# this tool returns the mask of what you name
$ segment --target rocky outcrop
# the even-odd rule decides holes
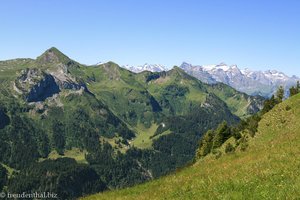
[[[52,96],[59,93],[60,91],[64,89],[77,91],[82,89],[87,90],[85,85],[78,83],[62,70],[57,72],[48,73],[43,71],[39,69],[33,68],[35,69],[26,69],[21,71],[21,75],[17,78],[15,82],[14,87],[17,92],[22,94],[27,102],[36,102],[43,101]]]
[[[247,113],[251,114],[252,115],[260,111],[263,107],[263,103],[265,99],[260,96],[249,96],[247,100],[248,100],[249,105],[247,107]]]
[[[47,98],[52,96],[55,94],[60,92],[60,89],[55,80],[51,75],[47,74],[45,74],[45,76],[36,84],[32,87],[26,97],[26,99],[28,102],[32,102],[43,101]]]
[[[79,83],[73,78],[67,72],[64,68],[59,68],[58,70],[54,72],[50,72],[51,76],[53,76],[56,82],[60,89],[77,90],[83,89],[82,88],[86,90],[86,88],[85,84]]]
[[[15,89],[17,92],[22,94],[27,102],[34,102],[43,101],[47,98],[52,96],[55,94],[60,92],[59,86],[56,83],[54,77],[38,69],[26,69],[21,71],[21,75],[15,80]]]

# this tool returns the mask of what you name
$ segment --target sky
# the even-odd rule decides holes
[[[184,61],[197,65],[218,64],[223,62],[229,65],[236,64],[241,68],[249,68],[255,70],[277,69],[290,75],[294,74],[300,76],[300,0],[253,0],[249,1],[237,0],[86,0],[25,0],[2,0],[0,6],[0,60],[24,57],[35,58],[52,46],[56,47],[71,58],[83,64],[94,64],[100,62],[113,61],[121,65],[141,65],[145,63],[165,65],[169,67],[180,64]]]

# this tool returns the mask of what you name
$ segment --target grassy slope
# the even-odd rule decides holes
[[[17,75],[17,72],[23,69],[28,68],[35,66],[34,61],[35,60],[29,59],[13,59],[15,60],[1,61],[0,62],[0,80],[10,80],[10,81],[15,79]]]
[[[82,163],[87,164],[87,162],[85,156],[87,153],[87,151],[85,150],[81,150],[78,148],[73,148],[69,150],[65,150],[64,155],[59,155],[56,150],[54,150],[49,154],[47,159],[50,159],[55,160],[59,158],[63,158],[66,157],[75,159],[78,163]],[[44,159],[40,159],[40,161],[46,160]]]
[[[10,178],[13,174],[15,171],[19,171],[17,170],[16,170],[8,166],[2,163],[0,163],[0,165],[1,165],[6,169],[8,173],[8,177]]]
[[[245,93],[239,92],[231,87],[224,84],[209,85],[203,83],[194,77],[187,74],[180,68],[174,67],[171,71],[167,72],[167,77],[162,77],[156,80],[150,82],[147,86],[152,95],[159,99],[163,89],[167,86],[171,84],[177,84],[181,86],[188,87],[189,91],[185,97],[187,101],[200,104],[204,102],[207,96],[209,92],[214,94],[223,101],[224,101],[232,113],[241,118],[248,117],[250,114],[248,108],[251,102],[247,95]],[[257,96],[256,102],[263,102],[263,98],[258,98]],[[137,75],[142,77],[143,72]],[[253,102],[255,97],[250,97]],[[179,104],[183,104],[180,101]]]
[[[89,67],[84,67],[80,69],[81,74],[76,75],[80,77],[86,81],[89,89],[96,97],[102,101],[121,119],[125,122],[132,126],[136,126],[140,121],[139,121],[145,113],[152,112],[152,108],[148,103],[150,97],[143,85],[139,83],[133,73],[120,67],[114,63],[110,62],[99,66]],[[136,120],[130,119],[129,112],[133,112],[137,115]],[[151,113],[150,116],[151,120],[153,120],[153,116]],[[79,72],[74,71],[75,74]]]
[[[152,146],[152,142],[151,136],[153,136],[158,126],[159,125],[154,124],[153,123],[149,129],[145,128],[142,124],[138,124],[136,128],[137,135],[136,136],[131,143],[132,146],[142,149],[147,148],[151,148]]]
[[[208,91],[212,92],[213,93],[225,102],[233,114],[237,115],[241,118],[245,118],[251,116],[251,115],[247,110],[251,102],[250,101],[249,102],[247,97],[248,97],[245,93],[239,92],[231,87],[224,84],[218,83],[220,84],[212,85],[213,86],[209,85],[207,87]],[[262,102],[264,98],[257,97],[249,97],[253,100],[255,99],[253,98],[257,98],[257,102]]]
[[[169,86],[173,85],[177,85],[188,89],[188,91],[183,97],[179,97],[171,99],[169,99],[170,103],[177,108],[176,110],[176,114],[185,114],[189,113],[189,105],[192,103],[199,105],[204,102],[208,94],[202,83],[195,78],[190,76],[180,69],[176,67],[171,70],[167,72],[165,77],[161,77],[155,80],[149,82],[147,85],[148,90],[156,99],[161,100],[165,95],[165,89]]]
[[[178,172],[163,178],[131,188],[115,191],[108,192],[84,198],[88,200],[99,199],[176,199],[297,199],[300,195],[300,162],[299,158],[300,152],[300,94],[277,106],[263,117],[259,125],[258,132],[254,138],[249,141],[249,146],[246,152],[237,152],[233,154],[225,155],[218,159],[208,158]]]

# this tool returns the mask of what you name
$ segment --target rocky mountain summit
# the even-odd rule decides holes
[[[55,48],[50,48],[52,49],[47,50],[44,54],[37,58],[36,62],[36,66],[32,68],[27,68],[22,70],[19,75],[14,82],[14,90],[25,98],[27,102],[34,102],[43,101],[47,98],[59,93],[62,89],[77,91],[81,89],[87,91],[87,87],[84,83],[80,83],[69,73],[68,68],[76,63],[61,53]],[[56,67],[49,68],[48,67],[49,63]],[[47,68],[43,67],[46,66]]]

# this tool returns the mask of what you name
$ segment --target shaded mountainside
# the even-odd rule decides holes
[[[219,157],[212,154],[205,157],[194,164],[165,177],[143,184],[134,187],[116,191],[107,192],[83,198],[89,200],[98,199],[147,199],[151,196],[151,199],[297,199],[300,194],[299,166],[300,164],[299,158],[300,131],[300,109],[299,105],[300,101],[300,96],[299,94],[277,105],[270,111],[263,115],[259,122],[256,134],[253,138],[249,138],[247,150],[243,151],[238,149],[233,153],[228,153]],[[220,149],[224,149],[225,143]]]
[[[111,62],[93,66],[86,66],[74,61],[55,48],[51,48],[36,59],[18,59],[0,62],[0,166],[5,167],[0,178],[3,189],[16,193],[30,191],[55,191],[61,199],[71,199],[82,195],[109,189],[126,187],[158,177],[185,165],[192,160],[200,138],[208,130],[214,128],[225,119],[230,124],[234,124],[243,118],[258,111],[263,103],[263,99],[249,96],[239,92],[225,85],[212,86],[205,84],[176,67],[169,71],[156,73],[146,72],[135,74]],[[40,182],[37,177],[44,177]],[[79,179],[71,179],[77,175]],[[83,180],[80,184],[78,180]],[[73,183],[67,186],[69,182]]]

